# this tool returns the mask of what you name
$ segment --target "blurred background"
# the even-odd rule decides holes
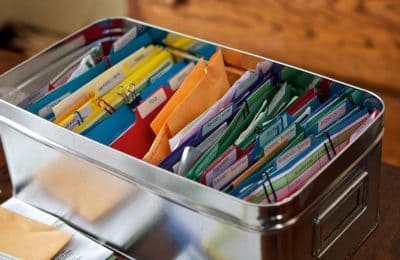
[[[101,17],[120,16],[127,16],[163,27],[257,54],[316,72],[376,92],[384,101],[386,106],[385,119],[385,133],[383,145],[383,157],[385,177],[381,179],[383,190],[381,204],[383,208],[381,212],[382,222],[389,223],[374,235],[375,239],[365,244],[363,252],[358,254],[359,259],[373,255],[377,258],[387,259],[387,252],[381,250],[383,244],[386,249],[391,248],[391,255],[400,255],[400,235],[393,231],[391,225],[398,221],[399,211],[386,199],[400,190],[393,184],[398,182],[397,169],[389,165],[400,166],[400,0],[249,0],[245,1],[233,0],[101,0],[0,0],[0,74],[4,72],[69,34]],[[0,202],[10,195],[7,167],[0,151]]]

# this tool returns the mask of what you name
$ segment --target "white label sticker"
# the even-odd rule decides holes
[[[158,70],[153,73],[149,79],[150,84],[154,82],[159,78],[167,71],[169,70],[173,63],[172,62],[169,58],[168,60],[161,65]]]
[[[282,135],[277,137],[264,148],[264,154],[267,154],[273,151],[278,147],[279,147],[285,142],[287,142],[294,138],[296,135],[296,125],[293,125],[285,131]]]
[[[290,149],[277,158],[276,161],[277,167],[278,169],[282,167],[292,160],[295,157],[304,151],[311,146],[311,137],[308,137],[308,138],[302,141],[295,146]]]
[[[128,59],[126,63],[126,64],[129,70],[130,69],[146,57],[153,51],[153,48],[148,48],[140,50],[139,49],[140,54],[132,56],[133,57],[126,58]]]
[[[350,142],[353,142],[369,125],[373,122],[375,118],[377,113],[373,112],[361,126],[356,130],[354,132],[350,137]]]
[[[92,115],[93,111],[90,105],[88,104],[78,110],[79,113],[83,121],[88,118],[88,117]]]
[[[244,156],[239,160],[237,161],[231,166],[218,176],[214,178],[212,182],[212,186],[217,189],[219,189],[223,188],[226,184],[237,176],[248,167],[248,156]]]
[[[203,125],[202,130],[202,135],[203,137],[213,130],[218,126],[224,122],[232,115],[233,111],[233,105],[230,106],[219,113],[213,118]]]
[[[189,63],[188,65],[179,72],[173,77],[169,80],[169,84],[170,88],[174,91],[181,85],[184,80],[193,69],[194,67],[194,63]]]
[[[117,40],[113,43],[114,52],[115,52],[121,49],[125,46],[126,46],[128,42],[129,42],[135,38],[136,38],[137,34],[137,27],[135,26],[127,32]]]
[[[277,136],[282,129],[281,120],[277,120],[276,122],[269,127],[265,131],[261,133],[259,138],[260,142],[260,145],[263,146],[267,144],[270,141]]]
[[[64,127],[70,130],[73,130],[78,126],[83,123],[83,121],[89,117],[93,112],[92,109],[88,103],[87,105],[86,105],[74,113],[72,118],[64,125]]]
[[[102,96],[118,84],[122,81],[124,80],[125,76],[122,70],[118,70],[110,77],[101,84],[97,89],[97,93],[98,97],[100,97]]]
[[[167,100],[167,96],[163,88],[160,88],[153,94],[141,104],[137,107],[137,109],[139,113],[142,118],[145,118],[152,112],[157,108],[164,102]]]
[[[293,124],[289,129],[287,133],[288,139],[288,140],[292,140],[296,135],[296,124]]]
[[[66,129],[72,130],[76,127],[80,125],[82,121],[81,122],[80,116],[76,113],[74,113],[72,119],[65,123],[63,127],[68,128]]]
[[[219,127],[209,136],[202,142],[195,148],[197,148],[201,151],[204,152],[216,142],[217,142],[220,136],[222,136],[222,135],[227,127],[228,124],[225,122]]]
[[[38,89],[33,92],[26,98],[18,104],[18,106],[25,109],[29,106],[31,105],[44,96],[49,92],[49,87],[50,86],[46,85]]]
[[[346,102],[344,102],[344,103],[329,113],[323,117],[318,121],[318,132],[322,131],[324,129],[334,122],[338,119],[345,115],[346,111]]]
[[[65,98],[70,95],[70,92],[68,92],[66,93],[60,97],[54,100],[50,103],[44,107],[40,109],[38,113],[39,115],[40,116],[44,118],[53,113],[52,108],[59,103]]]
[[[232,148],[226,151],[225,155],[222,155],[222,159],[217,162],[210,170],[206,170],[205,174],[206,178],[206,183],[209,187],[212,183],[212,180],[230,166],[235,162],[237,158],[237,154],[236,149],[237,148],[233,147]]]

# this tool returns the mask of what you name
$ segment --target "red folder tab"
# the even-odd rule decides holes
[[[145,100],[136,108],[135,115],[136,121],[111,144],[111,147],[138,158],[142,158],[147,152],[154,141],[155,135],[150,126],[150,124],[161,110],[174,93],[169,87],[161,86],[160,88]]]

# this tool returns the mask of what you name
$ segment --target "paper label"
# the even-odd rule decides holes
[[[155,92],[141,104],[137,107],[137,109],[141,117],[141,118],[145,118],[152,112],[157,108],[164,102],[167,100],[167,96],[163,88],[160,88]]]
[[[235,147],[231,147],[231,149],[227,150],[227,152],[221,156],[221,157],[210,169],[206,170],[205,174],[206,174],[206,183],[209,187],[212,183],[212,180],[218,175],[235,162],[237,158],[237,154],[236,149]]]
[[[66,129],[72,130],[76,127],[80,125],[82,122],[79,115],[76,113],[74,113],[72,119],[65,123],[63,127],[68,128]]]
[[[321,118],[318,122],[318,132],[322,131],[324,129],[334,122],[338,119],[345,115],[346,111],[346,104],[344,101],[344,103],[332,111]]]
[[[223,133],[224,131],[227,127],[227,123],[225,122],[208,137],[195,148],[197,148],[201,151],[204,152],[216,142]]]
[[[271,152],[282,145],[283,143],[287,142],[292,139],[296,136],[296,125],[293,125],[283,134],[280,136],[276,138],[264,148],[264,154],[267,154]]]
[[[170,88],[174,91],[181,85],[184,80],[194,68],[194,63],[191,62],[184,68],[173,77],[169,80],[169,84]]]
[[[59,103],[65,98],[70,95],[70,92],[68,92],[66,93],[60,97],[54,100],[50,103],[44,107],[39,110],[38,112],[39,116],[44,117],[45,117],[53,113],[52,108]]]
[[[354,132],[350,137],[350,142],[353,142],[357,137],[363,133],[366,128],[373,122],[375,118],[377,113],[373,112],[363,124],[355,131]]]
[[[159,78],[167,71],[169,70],[172,64],[172,62],[169,58],[167,61],[163,63],[157,71],[153,73],[153,75],[149,78],[149,82],[152,83],[156,81]]]
[[[276,161],[277,167],[278,169],[282,167],[292,160],[295,157],[304,151],[311,146],[311,137],[308,137],[308,138],[302,141],[295,146],[290,149],[277,158]]]
[[[126,46],[128,42],[129,42],[135,38],[136,38],[137,34],[137,27],[135,26],[127,32],[117,40],[113,43],[114,52],[116,52],[121,49],[125,46]]]
[[[219,189],[223,188],[226,184],[237,176],[246,169],[247,169],[248,165],[248,156],[243,156],[242,158],[237,161],[231,166],[218,176],[214,178],[212,182],[212,186],[217,189]]]
[[[275,137],[282,129],[281,121],[279,120],[277,120],[277,121],[270,126],[270,127],[260,134],[259,139],[260,145],[263,146],[265,145]]]
[[[41,88],[36,90],[29,95],[31,96],[29,96],[23,100],[17,105],[20,107],[26,109],[26,108],[34,103],[44,96],[49,92],[49,86],[47,85],[42,87]]]
[[[91,114],[92,116],[93,111],[90,105],[88,104],[86,105],[85,106],[78,110],[78,112],[80,115],[83,121],[89,117]]]
[[[89,117],[93,112],[92,109],[88,103],[87,105],[86,105],[77,111],[73,113],[73,117],[64,125],[64,127],[70,130],[73,130],[78,126],[83,123],[85,119]]]
[[[289,189],[289,192],[293,192],[297,190],[308,180],[317,172],[320,170],[324,163],[328,162],[328,157],[329,156],[325,155],[323,157],[317,160],[312,164],[308,164],[306,167],[296,178],[291,180],[288,185]]]
[[[230,117],[232,116],[233,110],[233,105],[231,105],[219,113],[217,115],[202,126],[202,131],[201,129],[202,135],[203,137],[213,130],[218,126],[224,122]]]
[[[151,48],[147,48],[140,51],[141,53],[137,56],[131,57],[134,59],[127,58],[129,59],[126,63],[126,64],[129,70],[130,69],[147,56],[155,49]]]
[[[78,67],[70,76],[67,81],[68,82],[84,73],[90,69],[91,68],[95,66],[95,63],[91,55],[90,54],[88,55],[82,59]]]
[[[97,89],[97,93],[98,97],[100,97],[102,96],[117,85],[118,84],[124,80],[125,76],[122,70],[118,70],[110,77],[101,84]]]

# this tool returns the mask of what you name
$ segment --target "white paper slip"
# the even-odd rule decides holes
[[[51,226],[59,230],[65,231],[73,235],[71,241],[53,258],[56,260],[64,260],[87,259],[91,260],[106,259],[111,256],[113,252],[90,239],[86,237],[74,229],[55,217],[44,212],[16,198],[11,198],[3,203],[2,207],[6,208],[16,213],[21,215]],[[0,253],[0,260],[2,257]]]
[[[0,251],[0,260],[15,260],[19,259],[13,256],[11,256],[5,253]]]

